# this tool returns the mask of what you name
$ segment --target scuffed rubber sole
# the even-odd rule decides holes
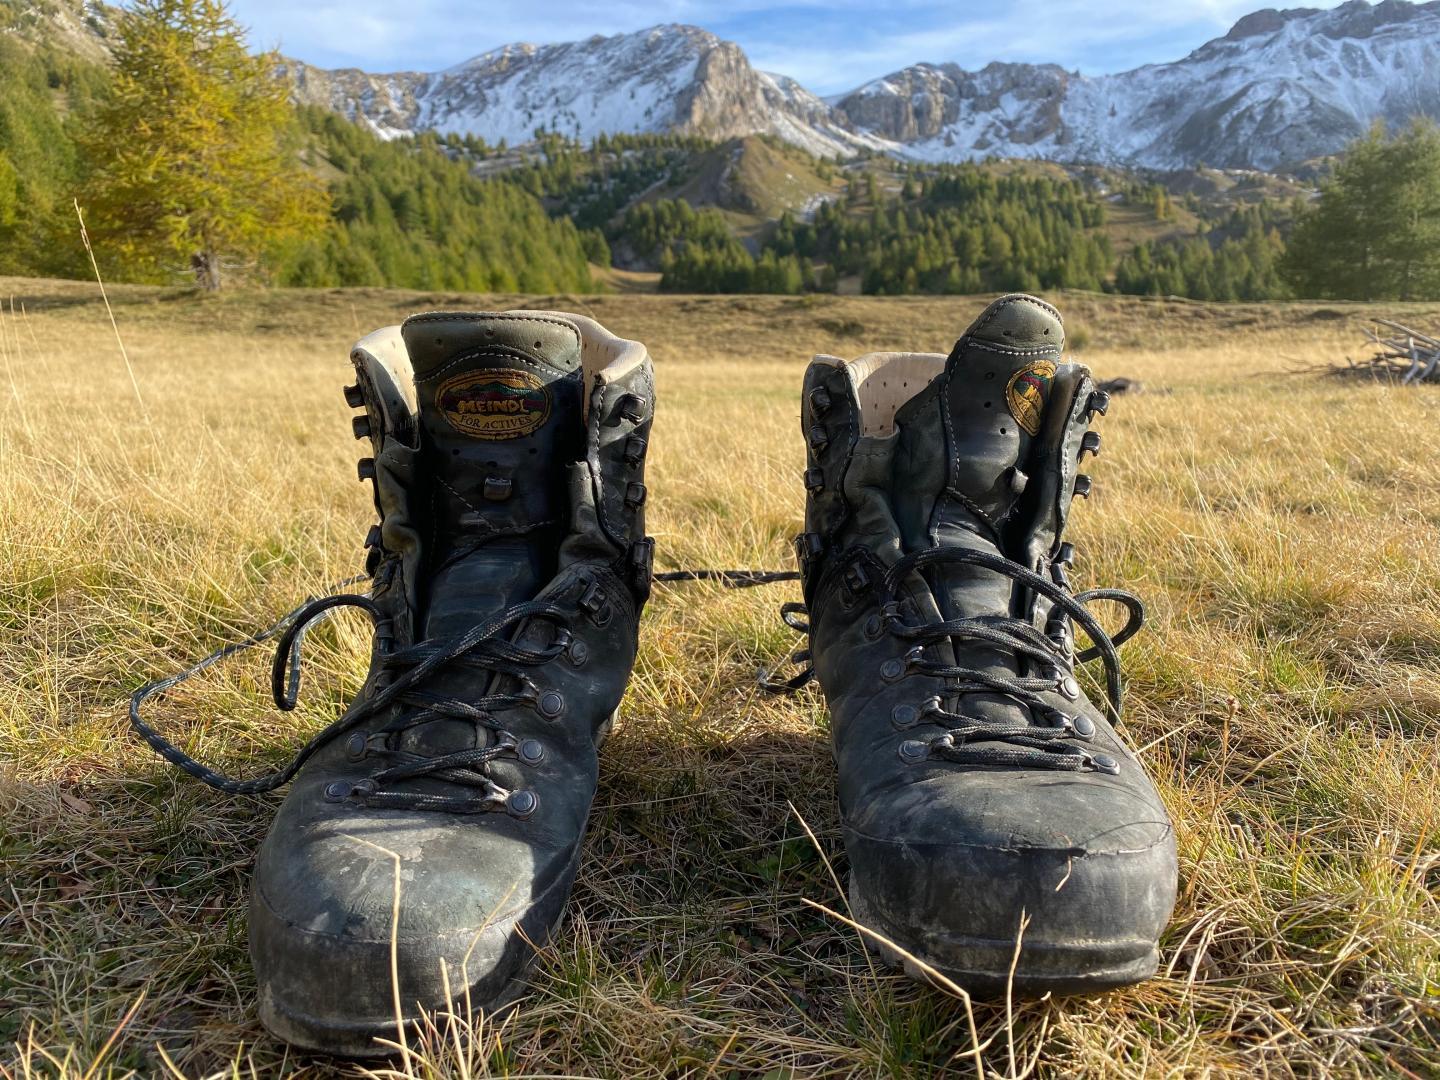
[[[901,969],[914,980],[948,990],[922,963],[978,1000],[996,1000],[1008,996],[1029,1000],[1100,993],[1138,983],[1154,975],[1158,965],[1158,948],[1145,943],[1127,943],[1110,946],[1086,946],[1026,945],[1022,938],[1019,961],[1012,976],[1010,968],[1015,954],[1015,941],[952,935],[939,939],[944,953],[932,946],[922,948],[892,936],[856,887],[852,875],[847,892],[855,920],[892,940],[911,955],[868,935],[861,935],[868,949],[892,968]]]
[[[291,1012],[262,996],[259,1009],[260,1020],[268,1032],[293,1047],[312,1054],[355,1059],[376,1059],[396,1057],[401,1051],[391,1045],[400,1041],[395,1018],[341,1024]],[[536,959],[533,954],[527,963],[507,984],[495,1000],[481,1005],[470,1001],[468,1014],[463,994],[447,1008],[437,1008],[428,1015],[442,1031],[450,1014],[468,1022],[477,1018],[500,1020],[512,1009],[527,987],[526,981]],[[420,1036],[421,1022],[417,1017],[404,1017],[405,1038],[413,1046]]]
[[[287,1009],[262,987],[258,1009],[259,1019],[269,1033],[297,1049],[315,1054],[355,1059],[395,1058],[401,1051],[389,1045],[399,1042],[396,1017],[340,1023]],[[501,1019],[512,1009],[528,987],[528,980],[539,956],[534,950],[489,1001],[468,1000],[463,990],[448,1006],[438,1005],[427,1011],[431,1019],[443,1025],[448,1014],[467,1021],[474,1018]],[[542,948],[553,940],[563,925],[568,911],[568,886],[565,901],[538,946]],[[618,708],[596,730],[594,740],[597,750],[610,735],[619,717]],[[420,1036],[421,1020],[413,1015],[403,1015],[402,1019],[407,1040],[415,1040]],[[578,865],[581,845],[577,843],[573,862]]]

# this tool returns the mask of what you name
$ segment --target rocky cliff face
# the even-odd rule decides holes
[[[390,75],[372,75],[357,69],[330,70],[313,67],[298,61],[285,60],[283,75],[291,81],[296,102],[326,107],[362,124],[387,137],[412,133],[420,128],[421,107],[420,96],[428,80],[427,76],[416,73],[402,73]]]
[[[45,42],[68,49],[84,60],[99,63],[107,62],[110,56],[110,43],[117,9],[97,0],[20,0],[20,2],[0,6],[0,35],[10,35],[27,42]]]
[[[879,141],[854,134],[830,108],[791,80],[755,71],[740,48],[698,28],[671,25],[640,32],[556,45],[510,45],[438,74],[369,75],[356,71],[326,71],[295,62],[288,67],[299,100],[332,107],[389,135],[422,129],[478,134],[491,141],[527,142],[540,126],[587,141],[602,133],[674,131],[721,139],[767,132],[819,154],[844,153]]]

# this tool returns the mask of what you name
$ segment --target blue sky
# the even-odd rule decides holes
[[[1047,61],[1092,74],[1125,70],[1142,64],[1176,59],[1226,30],[1241,16],[1264,5],[1264,0],[959,0],[946,4],[902,0],[888,5],[865,0],[804,0],[776,6],[745,0],[566,0],[530,3],[470,3],[454,0],[232,0],[233,11],[257,47],[277,46],[292,56],[323,67],[356,66],[375,71],[443,69],[496,46],[517,41],[552,42],[639,29],[665,22],[692,23],[741,44],[756,67],[792,76],[817,94],[837,93],[912,63],[953,61],[974,69],[992,60]],[[1309,0],[1308,6],[1334,7],[1338,0]]]

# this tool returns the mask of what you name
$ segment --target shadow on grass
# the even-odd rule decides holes
[[[905,1045],[926,1060],[954,1052],[931,1044],[936,1025],[947,1027],[959,1006],[895,979],[875,979],[853,933],[802,903],[805,896],[844,910],[825,860],[843,875],[828,740],[818,729],[732,731],[654,720],[621,725],[602,752],[602,775],[569,920],[542,957],[526,1004],[510,1022],[506,1065],[527,1069],[583,1064],[587,1053],[605,1055],[589,1025],[607,1023],[607,1003],[650,1002],[663,1025],[630,1033],[663,1073],[666,1055],[705,1054],[773,1061],[779,1048],[815,1042],[811,1054],[874,1057],[867,1044]],[[0,913],[0,1035],[13,1053],[16,1039],[74,1051],[79,1062],[92,1062],[142,990],[146,996],[107,1061],[148,1075],[164,1068],[157,1045],[190,1076],[223,1069],[240,1047],[261,1074],[302,1064],[259,1029],[254,1012],[255,989],[244,940],[249,871],[278,799],[224,797],[156,762],[94,781],[29,784],[13,781],[0,786],[0,869],[9,893]],[[876,992],[888,1001],[927,998],[933,1019],[902,1039],[878,1031]],[[711,1037],[717,1023],[739,1034],[724,1055]],[[306,1069],[353,1075],[354,1066],[313,1062]],[[795,812],[800,812],[825,850],[817,852]],[[554,1031],[557,1010],[573,1020],[567,1033]]]

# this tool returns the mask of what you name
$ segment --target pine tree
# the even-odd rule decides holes
[[[301,242],[325,226],[327,199],[320,184],[303,169],[289,140],[292,118],[284,83],[276,77],[276,54],[250,55],[242,32],[221,0],[138,0],[119,19],[112,93],[82,137],[81,147],[92,166],[83,201],[101,250],[124,265],[127,276],[161,279],[173,268],[186,266],[202,288],[219,289],[224,265],[253,261],[282,244]],[[373,280],[373,259],[354,260],[342,277]]]
[[[1431,299],[1440,297],[1440,130],[1433,122],[1417,120],[1409,129],[1391,138],[1379,124],[1348,149],[1323,187],[1317,204],[1299,219],[1281,265],[1283,274],[1300,296],[1357,299]]]

